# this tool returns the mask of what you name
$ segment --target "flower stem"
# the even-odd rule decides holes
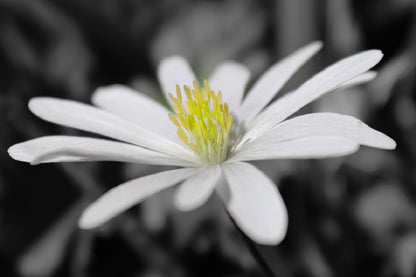
[[[264,257],[261,253],[258,247],[255,242],[254,242],[248,237],[245,234],[238,226],[232,217],[229,214],[229,217],[232,222],[234,226],[238,231],[242,237],[244,242],[252,255],[267,277],[276,277],[276,275],[275,275],[266,261]]]

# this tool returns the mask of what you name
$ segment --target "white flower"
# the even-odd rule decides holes
[[[378,50],[365,51],[342,60],[318,73],[294,91],[268,105],[279,90],[294,73],[303,64],[321,48],[321,43],[315,42],[302,48],[270,68],[250,89],[243,100],[244,90],[249,79],[249,71],[242,65],[235,62],[224,62],[217,67],[209,80],[200,88],[190,67],[183,58],[176,56],[163,60],[158,69],[158,76],[163,90],[176,114],[171,113],[167,108],[143,95],[125,87],[117,85],[98,89],[91,98],[96,107],[72,101],[43,97],[31,99],[28,107],[34,114],[47,121],[106,136],[122,142],[102,139],[70,136],[46,136],[18,144],[9,148],[10,157],[33,164],[56,162],[102,161],[116,161],[177,166],[182,168],[163,172],[135,179],[120,185],[107,192],[85,210],[79,222],[81,228],[94,228],[159,191],[175,184],[181,183],[175,194],[175,204],[181,210],[190,210],[201,206],[215,190],[224,202],[226,208],[239,227],[253,240],[262,244],[278,244],[286,234],[288,219],[284,202],[273,182],[264,174],[246,161],[255,160],[291,158],[299,159],[336,157],[349,154],[357,150],[360,144],[383,149],[394,149],[396,145],[392,139],[350,116],[331,113],[315,113],[284,120],[307,104],[324,94],[338,88],[372,80],[376,74],[367,71],[381,60],[383,54]]]

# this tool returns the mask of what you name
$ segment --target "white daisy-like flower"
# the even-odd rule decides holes
[[[87,229],[97,227],[122,212],[161,190],[181,182],[174,196],[175,205],[181,210],[191,210],[203,205],[214,191],[221,197],[229,214],[244,233],[259,244],[277,244],[285,237],[288,221],[285,204],[274,183],[262,172],[245,161],[273,159],[302,159],[335,157],[353,153],[362,145],[385,149],[394,149],[397,145],[391,138],[373,129],[354,117],[332,113],[312,113],[285,120],[301,108],[322,95],[339,88],[369,81],[375,77],[375,73],[367,71],[381,60],[383,54],[378,50],[371,50],[359,53],[333,64],[311,78],[298,88],[269,104],[288,79],[310,58],[321,48],[321,42],[314,42],[300,49],[274,65],[260,77],[243,97],[250,73],[244,65],[229,61],[220,64],[209,79],[199,84],[187,61],[179,56],[166,58],[159,65],[158,76],[163,91],[174,112],[140,93],[119,85],[100,88],[93,95],[92,102],[96,107],[72,101],[45,97],[30,99],[29,108],[35,115],[47,121],[102,135],[119,141],[73,136],[46,136],[20,143],[9,148],[9,155],[17,160],[33,164],[57,162],[114,161],[176,166],[181,168],[162,172],[129,181],[110,190],[89,206],[80,218],[79,227]]]

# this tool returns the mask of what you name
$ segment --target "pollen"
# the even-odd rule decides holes
[[[206,79],[204,80],[202,89],[195,80],[192,87],[184,86],[183,91],[186,97],[182,97],[182,92],[178,84],[176,87],[176,97],[170,92],[169,97],[172,103],[174,113],[169,113],[169,118],[173,124],[177,127],[177,134],[180,140],[201,157],[204,162],[210,164],[218,164],[225,160],[227,153],[227,146],[230,130],[233,122],[233,118],[229,111],[228,103],[223,103],[221,90],[215,93],[210,87]]]

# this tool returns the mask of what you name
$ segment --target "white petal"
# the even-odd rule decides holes
[[[250,164],[237,162],[238,163],[229,163],[222,166],[228,185],[230,192],[230,199],[219,190],[217,190],[225,202],[227,209],[231,216],[242,231],[250,238],[257,243],[275,245],[282,241],[286,234],[288,222],[287,211],[283,200],[275,185],[266,175]]]
[[[179,140],[176,134],[176,127],[169,119],[168,114],[170,111],[164,106],[143,94],[125,86],[119,85],[112,85],[110,86],[98,88],[94,93],[92,97],[92,103],[97,106],[114,114],[121,117],[162,136],[175,141]]]
[[[256,130],[256,126],[254,131],[250,131],[251,133],[245,136],[239,145],[237,145],[235,149],[238,150],[243,144],[249,140],[257,141],[257,137],[262,137],[262,134],[266,133],[270,130],[264,129],[260,131],[262,123],[265,118],[270,118],[279,107],[280,106],[284,106],[286,101],[291,98],[296,91],[292,91],[287,93],[287,94],[277,101],[276,101],[259,114],[258,116],[252,123],[248,128],[249,129],[254,126],[259,125],[260,128]],[[346,88],[362,84],[370,81],[377,77],[377,73],[374,71],[369,71],[355,77],[352,79],[334,88],[326,93],[338,90],[346,89]],[[255,136],[250,138],[248,135]]]
[[[103,161],[111,161],[132,162],[149,164],[164,165],[189,166],[190,163],[175,157],[145,149],[134,145],[124,143],[101,139],[83,137],[65,136],[49,136],[38,138],[14,145],[8,149],[9,155],[16,160],[27,162],[33,164],[57,162]]]
[[[215,69],[213,74],[209,80],[209,84],[212,90],[216,92],[221,91],[223,96],[223,101],[227,102],[230,111],[235,114],[238,110],[240,106],[244,93],[244,91],[250,76],[250,72],[244,65],[234,62],[229,61],[221,64]]]
[[[336,87],[333,87],[331,90],[327,91],[327,93],[344,89],[369,82],[373,80],[377,77],[377,72],[373,71],[370,71],[363,73],[340,85]],[[250,126],[254,126],[259,122],[271,116],[275,112],[278,107],[279,106],[283,106],[285,101],[284,98],[288,98],[289,100],[292,96],[290,96],[296,92],[297,91],[292,91],[290,92],[289,92],[280,99],[274,102],[258,115],[258,116],[253,122]]]
[[[377,77],[377,72],[375,71],[370,71],[363,73],[355,77],[339,86],[338,89],[342,89],[362,84],[369,82],[373,80]]]
[[[256,160],[279,159],[308,159],[329,158],[347,155],[352,153],[359,149],[359,144],[354,140],[342,137],[324,136],[315,136],[311,137],[306,137],[283,141],[276,143],[268,143],[252,145],[242,148],[233,156],[228,161],[243,161]]]
[[[197,80],[193,71],[186,59],[180,56],[171,56],[161,61],[158,68],[158,77],[164,94],[169,104],[173,104],[169,101],[168,93],[175,95],[176,91],[176,85],[179,85],[180,88],[183,89],[183,85],[192,86],[193,82]]]
[[[176,207],[180,210],[185,211],[189,211],[193,209],[197,208],[204,204],[208,199],[214,190],[216,185],[220,179],[222,174],[220,166],[213,166],[200,169],[200,171],[196,174],[191,177],[178,187],[176,191],[174,200]]]
[[[44,97],[30,99],[29,105],[29,109],[36,115],[44,120],[70,127],[99,134],[116,139],[128,142],[157,151],[197,162],[197,158],[194,153],[184,147],[154,133],[103,110],[81,103],[73,101]],[[149,122],[153,119],[149,117]]]
[[[282,141],[305,137],[318,136],[335,136],[344,137],[355,141],[363,145],[377,148],[388,149],[393,149],[396,147],[396,143],[388,136],[370,127],[358,119],[351,116],[332,113],[313,113],[296,117],[283,122],[264,135],[258,138],[252,142],[248,142],[246,147],[257,145],[265,144],[277,143]]]
[[[115,216],[121,213],[140,202],[146,198],[187,178],[193,175],[198,170],[193,168],[187,168],[183,169],[180,169],[162,172],[132,180],[116,187],[107,192],[87,208],[83,213],[79,221],[80,228],[87,229],[98,227]]]
[[[242,142],[254,138],[266,132],[307,104],[326,93],[334,90],[344,83],[367,71],[379,62],[383,55],[380,50],[371,50],[359,53],[344,59],[328,67],[310,79],[293,92],[279,99],[273,103],[256,119],[251,128],[246,134]]]
[[[276,94],[297,70],[322,47],[322,42],[313,42],[303,47],[279,62],[266,71],[253,86],[248,93],[241,106],[238,112],[237,117],[240,121],[248,123],[269,103]]]

